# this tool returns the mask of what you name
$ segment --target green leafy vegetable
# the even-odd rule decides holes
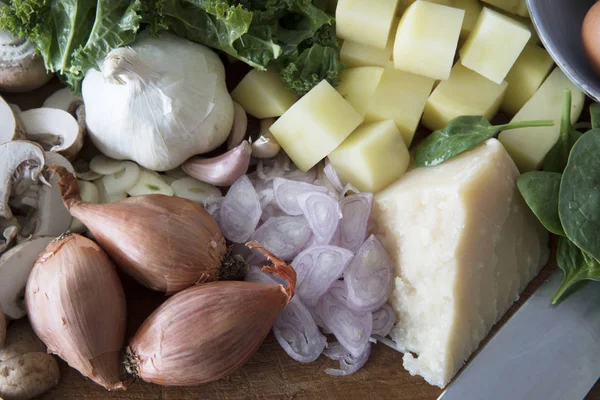
[[[566,237],[560,237],[557,252],[557,260],[558,266],[564,271],[564,276],[561,284],[550,301],[554,304],[565,297],[569,290],[575,283],[588,280],[600,281],[600,263],[592,257],[585,253]]]
[[[600,129],[600,104],[598,103],[594,103],[590,106],[590,110],[591,124],[592,129]]]
[[[570,90],[565,90],[565,97],[563,105],[563,111],[561,121],[560,132],[558,140],[545,157],[543,163],[543,169],[546,171],[562,173],[566,166],[571,149],[576,142],[581,137],[581,133],[575,130],[571,124],[571,105],[572,99]]]
[[[559,214],[566,236],[580,248],[596,259],[600,259],[600,142],[600,129],[594,129],[587,132],[580,138],[572,149],[561,181],[559,199]]]
[[[532,171],[524,174],[518,178],[517,183],[520,192],[528,205],[547,230],[557,235],[565,235],[558,212],[559,192],[561,178],[561,174],[553,172]]]
[[[455,118],[449,122],[447,126],[434,132],[425,139],[417,146],[415,154],[416,166],[435,166],[474,147],[483,142],[498,135],[501,131],[505,130],[529,127],[554,126],[554,121],[527,121],[495,126],[491,125],[488,120],[481,116],[463,116]]]

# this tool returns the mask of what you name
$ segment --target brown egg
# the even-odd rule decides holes
[[[600,72],[600,2],[596,2],[589,10],[582,24],[582,38],[584,49],[589,60],[595,69]]]

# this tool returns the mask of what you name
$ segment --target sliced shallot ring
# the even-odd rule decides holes
[[[251,147],[247,140],[223,154],[212,158],[193,157],[183,163],[182,169],[190,176],[203,182],[218,186],[229,186],[246,173],[249,167],[251,155]]]
[[[304,217],[282,216],[284,217],[274,217],[269,219],[253,233],[251,239],[258,242],[281,259],[290,260],[300,253],[309,239],[311,234],[310,228],[307,223]]]
[[[392,281],[393,277],[391,263],[386,250],[379,240],[372,234],[358,251],[350,262],[344,274],[344,282],[346,286],[348,306],[354,310],[363,312],[379,310],[386,302],[392,287]]]
[[[243,175],[232,185],[221,203],[219,214],[219,222],[223,235],[229,240],[235,243],[242,243],[246,241],[250,238],[257,226],[262,214],[262,210],[258,195],[248,177]]]
[[[329,160],[330,159],[326,159],[325,161],[325,165],[323,169],[324,174],[331,183],[336,190],[340,193],[344,191],[344,186],[341,181],[335,169]]]
[[[391,331],[396,321],[396,314],[392,306],[388,304],[384,304],[382,308],[374,312],[373,313],[373,322],[372,335],[376,335],[384,337],[388,335]]]
[[[289,215],[302,215],[302,209],[298,202],[298,196],[303,193],[308,192],[316,192],[327,193],[327,188],[324,187],[297,181],[277,177],[273,179],[273,187],[275,200],[280,209]]]
[[[373,201],[373,194],[369,193],[361,193],[348,196],[342,199],[340,203],[341,211],[343,216],[338,227],[338,245],[355,253],[365,241],[367,237],[368,225],[371,214]]]
[[[320,246],[310,247],[303,251],[292,261],[291,266],[296,270],[297,276],[297,294],[307,306],[312,307],[316,306],[320,297],[328,291],[332,284],[340,278],[351,259],[353,255],[349,250],[333,246],[322,245]]]
[[[339,202],[334,198],[326,193],[318,192],[306,192],[298,195],[298,203],[313,233],[316,238],[316,242],[320,244],[328,244],[332,239],[338,227],[339,222],[342,217],[342,214]]]
[[[333,343],[328,345],[324,352],[324,355],[333,360],[339,360],[340,369],[326,369],[326,374],[334,376],[345,376],[353,374],[362,368],[368,360],[371,350],[371,344],[369,343],[358,357],[355,357],[349,352],[339,343]]]

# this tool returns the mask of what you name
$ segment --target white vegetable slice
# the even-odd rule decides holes
[[[165,175],[178,179],[188,177],[190,176],[180,168],[176,168],[164,172]]]
[[[120,193],[127,192],[133,188],[136,185],[140,178],[140,168],[138,164],[130,161],[123,162],[125,168],[115,173],[108,175],[106,175],[102,178],[107,195],[111,196]]]
[[[160,178],[167,184],[170,186],[171,186],[173,182],[177,181],[179,179],[183,179],[181,178],[177,178],[167,175],[166,175],[163,173],[159,173]]]
[[[176,196],[188,199],[204,206],[211,202],[223,197],[221,191],[216,187],[207,183],[202,182],[191,177],[185,177],[176,180],[170,184],[175,196]]]
[[[327,178],[338,192],[343,192],[344,188],[344,186],[341,181],[335,169],[329,160],[330,159],[326,159],[325,162],[324,169],[323,167],[323,172]]]
[[[298,195],[298,203],[316,239],[316,242],[320,244],[329,244],[338,227],[339,222],[342,217],[340,205],[336,199],[327,194],[319,192],[306,192]]]
[[[90,160],[89,165],[89,169],[94,172],[103,175],[110,175],[118,172],[123,170],[126,166],[125,161],[113,159],[101,154],[95,156]]]
[[[107,204],[114,203],[120,201],[124,199],[128,196],[126,192],[117,193],[112,195],[108,195],[104,186],[103,179],[99,179],[92,182],[97,187],[98,191],[99,200],[99,204]]]
[[[353,309],[359,311],[375,311],[382,307],[386,302],[392,287],[392,282],[393,276],[391,262],[385,249],[379,240],[372,234],[367,241],[362,245],[348,266],[344,274],[344,281],[346,285],[348,306]]]
[[[253,233],[261,217],[262,211],[258,195],[249,178],[243,174],[230,188],[222,202],[219,214],[219,222],[223,235],[229,240],[236,243],[242,243],[247,241]]]
[[[343,376],[350,375],[356,372],[366,364],[370,355],[371,349],[371,345],[369,342],[361,354],[357,357],[355,357],[349,352],[339,343],[333,343],[328,345],[323,354],[333,360],[339,360],[340,365],[340,369],[326,369],[325,371],[328,375],[337,376]]]
[[[296,288],[296,293],[308,307],[315,307],[321,296],[328,291],[331,285],[340,278],[351,259],[353,255],[349,250],[333,246],[317,246],[310,247],[303,251],[292,261],[291,265],[295,270],[297,275]]]
[[[100,200],[98,188],[94,183],[82,180],[78,180],[78,184],[80,192],[81,198],[84,202],[95,204],[99,204]],[[84,232],[87,228],[82,222],[75,218],[72,218],[71,223],[69,229],[71,232],[75,232],[79,233]]]
[[[161,194],[169,196],[173,195],[173,189],[163,181],[158,173],[146,169],[140,168],[140,174],[139,179],[135,185],[129,190],[126,192],[131,196],[135,196],[153,194]]]
[[[373,312],[373,322],[372,335],[377,335],[383,337],[387,336],[391,331],[396,321],[396,314],[394,310],[391,305],[385,304],[382,308],[377,311]]]
[[[287,261],[298,255],[310,238],[311,231],[305,218],[300,216],[284,216],[282,217],[274,217],[269,219],[255,231],[251,238],[259,243],[277,257]]]
[[[273,178],[273,187],[275,200],[280,209],[289,215],[302,215],[302,210],[298,202],[299,195],[306,192],[318,192],[327,193],[327,188],[306,183],[277,177]]]
[[[339,246],[350,250],[355,253],[365,241],[367,236],[368,225],[372,209],[373,199],[373,194],[369,193],[361,193],[345,197],[341,200],[340,205],[343,217],[340,221],[338,228],[338,242]]]

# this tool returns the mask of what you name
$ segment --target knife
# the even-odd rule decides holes
[[[470,362],[440,396],[437,400],[526,400],[578,400],[584,398],[600,376],[600,282],[589,282],[556,306],[551,306],[550,299],[561,282],[562,272],[558,269],[519,309]]]

